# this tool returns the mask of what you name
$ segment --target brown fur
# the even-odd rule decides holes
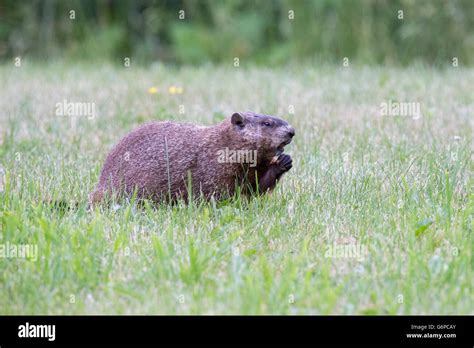
[[[291,158],[283,153],[283,146],[289,143],[295,131],[284,121],[274,117],[247,112],[234,114],[219,124],[208,127],[170,122],[154,122],[143,125],[126,135],[111,151],[107,157],[96,190],[90,194],[90,203],[94,204],[101,201],[105,195],[121,195],[130,196],[136,191],[138,198],[149,198],[157,202],[164,201],[173,201],[179,198],[188,199],[191,186],[193,197],[202,196],[207,199],[213,197],[218,199],[225,195],[233,195],[238,185],[244,194],[248,194],[254,191],[266,192],[272,189],[283,173],[291,168]],[[252,167],[247,163],[218,163],[218,151],[226,148],[233,150],[256,150],[257,157],[256,166]],[[273,160],[276,154],[278,159]]]

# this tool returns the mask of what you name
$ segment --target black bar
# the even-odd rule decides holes
[[[474,342],[474,317],[469,316],[280,316],[91,316],[2,316],[0,320],[0,348],[16,346],[38,345],[95,344],[99,345],[112,344],[140,345],[149,344],[204,344],[208,345],[249,344],[267,345],[282,344],[290,346],[305,344],[346,345],[387,344],[397,346],[404,344],[420,346],[447,346],[472,347]],[[53,341],[52,330],[47,334],[46,327],[38,328],[31,325],[55,325]],[[19,337],[21,329],[23,335],[36,335],[43,331],[43,338]],[[421,338],[408,338],[407,334],[422,334]],[[451,335],[439,338],[432,335]]]

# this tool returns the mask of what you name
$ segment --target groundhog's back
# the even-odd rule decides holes
[[[97,191],[102,192],[126,192],[130,194],[136,189],[138,196],[147,196],[151,193],[155,196],[175,195],[179,192],[186,192],[185,179],[187,174],[195,165],[198,151],[207,128],[190,124],[182,124],[171,122],[152,122],[144,125],[134,130],[125,136],[112,150],[107,157],[99,179]]]

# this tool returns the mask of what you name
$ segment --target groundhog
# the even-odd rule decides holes
[[[208,200],[232,196],[238,191],[246,195],[271,191],[284,173],[292,168],[292,160],[290,156],[283,153],[284,147],[290,143],[296,131],[286,122],[276,117],[250,112],[237,112],[217,125],[208,127],[167,121],[147,123],[127,134],[108,154],[95,191],[91,193],[89,199],[92,207],[106,197],[124,196],[149,199],[155,202],[175,201],[181,199],[188,201],[190,197],[202,197]]]

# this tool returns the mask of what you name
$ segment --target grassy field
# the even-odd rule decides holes
[[[4,248],[28,244],[37,247],[37,258],[0,257],[0,314],[185,314],[437,314],[474,313],[473,292],[473,222],[472,157],[474,106],[474,70],[461,68],[438,70],[417,66],[405,69],[354,67],[297,67],[277,70],[235,67],[170,68],[158,64],[149,68],[92,65],[72,66],[61,64],[0,66],[1,181],[0,188],[0,243]],[[141,207],[122,202],[90,213],[87,209],[87,194],[92,190],[108,150],[123,135],[144,121],[172,119],[211,125],[236,111],[251,110],[281,116],[296,128],[295,140],[286,150],[293,158],[293,168],[272,194],[261,198],[173,206]],[[417,102],[421,108],[421,116],[381,116],[381,102]],[[94,102],[95,116],[56,116],[56,102]],[[49,203],[64,200],[79,207],[64,211]]]

